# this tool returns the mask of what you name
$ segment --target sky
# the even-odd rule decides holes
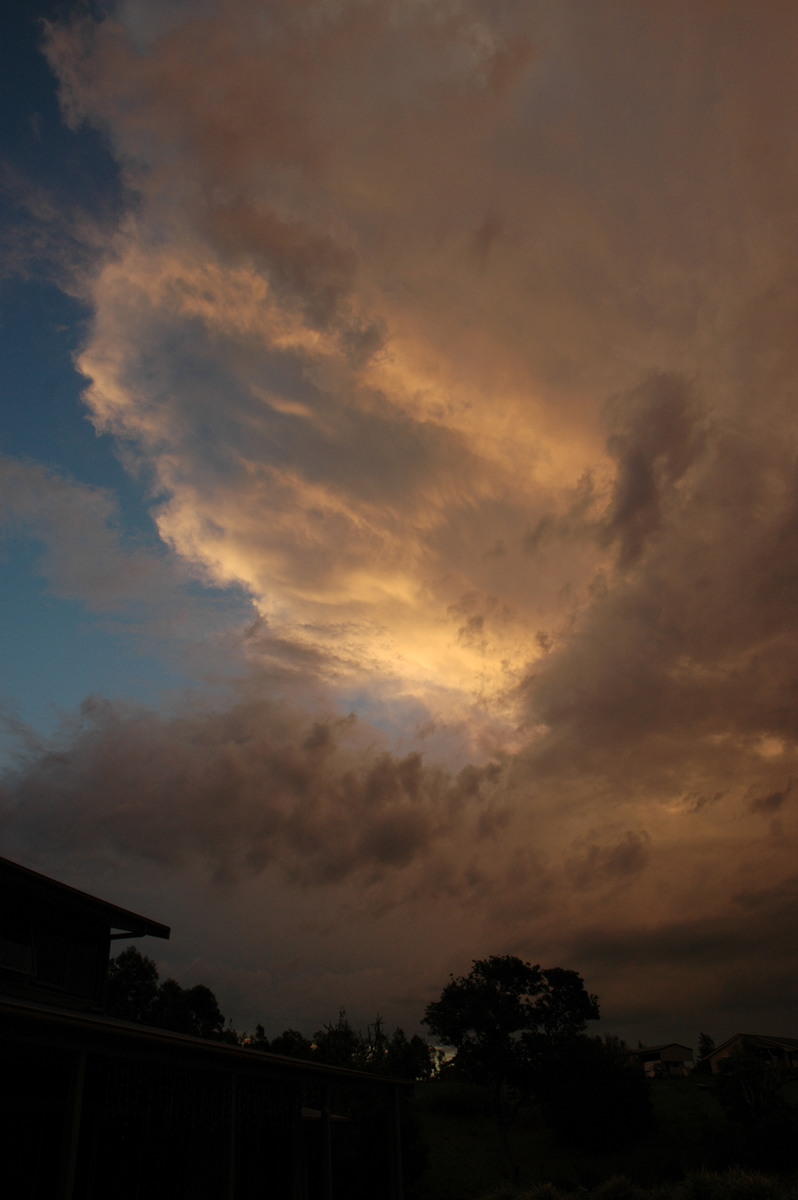
[[[792,948],[798,923],[798,80],[794,67],[798,8],[780,0],[355,0],[136,0],[83,4],[41,0],[5,14],[0,83],[7,127],[0,171],[0,657],[0,853],[172,926],[170,942],[140,942],[166,975],[212,987],[236,1028],[316,1030],[339,1013],[417,1030],[426,1004],[476,959],[499,953],[579,971],[602,1005],[601,1029],[650,1043],[747,1032],[798,1036],[798,970]]]

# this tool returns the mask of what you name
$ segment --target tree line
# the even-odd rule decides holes
[[[399,1026],[389,1033],[378,1015],[363,1033],[351,1025],[343,1009],[338,1016],[309,1037],[290,1027],[271,1040],[260,1023],[252,1034],[237,1031],[227,1022],[211,989],[201,984],[185,989],[171,977],[161,981],[155,962],[131,946],[110,961],[106,993],[106,1010],[110,1016],[179,1033],[208,1038],[257,1051],[421,1081],[433,1077],[442,1056],[418,1034],[408,1037]]]
[[[588,992],[579,973],[561,968],[542,969],[514,956],[494,956],[474,962],[468,976],[451,977],[438,1000],[427,1005],[424,1021],[436,1038],[456,1051],[449,1071],[484,1088],[490,1097],[492,1111],[510,1177],[517,1183],[518,1171],[509,1134],[520,1109],[534,1102],[561,1140],[587,1149],[616,1147],[643,1134],[651,1119],[651,1105],[645,1078],[632,1064],[626,1047],[618,1038],[586,1036],[587,1023],[600,1017],[598,998]]]
[[[255,1050],[421,1081],[436,1077],[473,1084],[484,1090],[511,1178],[518,1178],[508,1134],[521,1107],[533,1103],[540,1106],[550,1124],[563,1139],[585,1146],[616,1145],[640,1135],[650,1117],[650,1104],[643,1073],[631,1066],[625,1046],[617,1039],[585,1036],[587,1023],[600,1017],[597,997],[588,993],[578,972],[557,968],[543,969],[512,956],[497,956],[475,961],[468,976],[450,978],[439,999],[427,1005],[423,1019],[435,1045],[416,1034],[408,1037],[400,1027],[388,1033],[379,1017],[362,1032],[352,1026],[344,1011],[309,1037],[290,1027],[271,1040],[259,1024],[253,1034],[241,1034],[227,1025],[212,991],[201,984],[185,990],[173,979],[161,980],[154,962],[131,946],[110,962],[106,1005],[110,1015],[175,1031],[229,1042]]]
[[[290,1027],[270,1040],[261,1024],[251,1034],[238,1032],[226,1023],[213,992],[203,984],[185,989],[173,979],[160,980],[155,962],[130,946],[108,964],[107,1011],[112,1016],[177,1032],[235,1044],[251,1050],[420,1081],[435,1079],[478,1089],[492,1118],[511,1180],[519,1180],[510,1134],[520,1110],[534,1107],[559,1141],[587,1153],[619,1149],[644,1137],[652,1128],[653,1118],[650,1085],[625,1044],[617,1037],[589,1035],[587,1025],[599,1018],[599,1003],[576,971],[536,966],[509,954],[474,961],[468,975],[450,977],[438,999],[427,1004],[423,1018],[433,1043],[397,1028],[389,1032],[379,1016],[362,1031],[353,1027],[344,1011],[309,1037]],[[723,1061],[721,1073],[706,1079],[725,1114],[724,1146],[715,1147],[721,1161],[784,1170],[796,1161],[796,1119],[782,1092],[785,1079],[753,1055],[737,1055]],[[697,1071],[708,1071],[712,1040],[702,1033]]]

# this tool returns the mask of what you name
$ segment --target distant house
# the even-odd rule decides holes
[[[674,1042],[647,1047],[641,1047],[630,1052],[632,1059],[640,1064],[647,1077],[674,1076],[687,1076],[693,1068],[693,1049]]]
[[[169,928],[0,858],[0,1117],[6,1149],[0,1159],[0,1194],[20,1200],[231,1200],[268,1196],[290,1200],[399,1200],[402,1190],[398,1100],[410,1083],[173,1033],[107,1017],[102,1010],[110,942],[114,937],[169,936]]]
[[[754,1055],[773,1066],[788,1070],[798,1070],[798,1038],[793,1038],[746,1034],[737,1034],[717,1046],[707,1057],[713,1072],[720,1072],[723,1061],[736,1054]]]

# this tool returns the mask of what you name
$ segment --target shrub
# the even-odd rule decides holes
[[[733,1168],[728,1171],[721,1173],[702,1171],[689,1174],[680,1188],[683,1200],[778,1200],[786,1194],[783,1186],[775,1179],[762,1173],[747,1171],[740,1168]]]
[[[550,1182],[542,1182],[527,1189],[519,1190],[510,1185],[499,1186],[483,1196],[480,1200],[572,1200],[571,1194],[563,1191]]]
[[[543,1182],[534,1185],[523,1193],[523,1200],[571,1200],[571,1194],[563,1191],[550,1182]]]
[[[620,1175],[612,1177],[596,1186],[591,1193],[591,1200],[648,1200],[649,1193],[639,1185],[634,1183],[624,1176]]]

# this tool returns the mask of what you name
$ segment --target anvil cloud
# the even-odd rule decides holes
[[[798,649],[798,235],[794,5],[651,0],[646,3],[227,0],[169,4],[128,0],[101,18],[48,26],[44,45],[67,121],[100,129],[123,173],[125,212],[78,272],[92,315],[77,364],[94,429],[112,439],[145,493],[169,560],[151,567],[168,609],[168,569],[247,596],[253,619],[225,644],[238,664],[232,699],[203,697],[202,684],[172,712],[90,701],[56,746],[32,745],[5,776],[6,828],[21,858],[82,863],[101,888],[112,871],[141,907],[185,905],[195,966],[248,1020],[378,1006],[411,1023],[448,975],[482,954],[509,952],[582,970],[614,1027],[656,1040],[693,1031],[791,1033],[798,977],[783,953],[798,912],[795,860]],[[140,551],[128,558],[131,587],[146,575]],[[55,507],[35,520],[68,523],[70,508]],[[93,521],[109,521],[100,496],[92,496]],[[226,942],[211,909],[237,928]]]

